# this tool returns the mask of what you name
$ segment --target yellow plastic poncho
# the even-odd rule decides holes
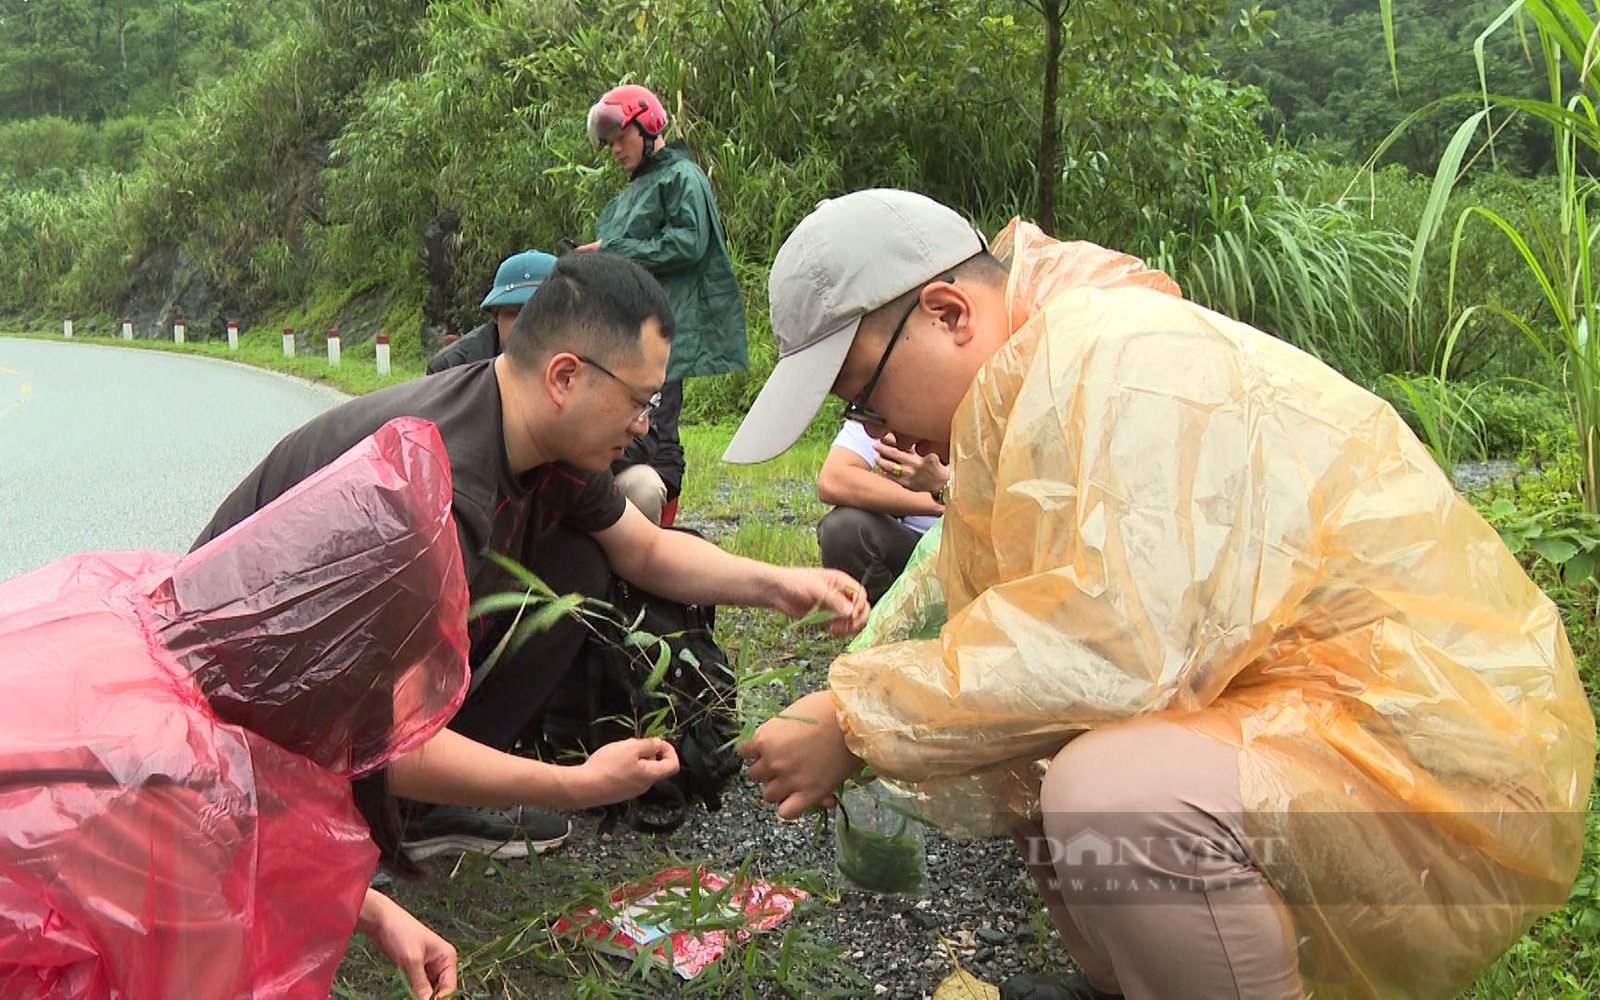
[[[1289,905],[1299,931],[1301,975],[1312,997],[1450,996],[1564,897],[1580,860],[1596,733],[1558,612],[1388,406],[1309,355],[1249,327],[1150,287],[1103,287],[1150,281],[1133,267],[1095,268],[1099,247],[1059,243],[1016,221],[994,243],[1010,266],[1011,338],[980,372],[952,422],[952,492],[936,557],[886,598],[897,621],[943,599],[949,616],[937,639],[894,642],[841,656],[829,675],[850,749],[918,795],[924,815],[948,830],[984,835],[1035,809],[1043,764],[1078,732],[1154,713],[1241,746],[1241,792],[1253,841],[1289,845],[1255,860]],[[878,622],[874,638],[893,638],[893,622]]]

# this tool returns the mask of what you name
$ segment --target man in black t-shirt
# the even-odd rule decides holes
[[[646,590],[686,604],[737,604],[772,608],[799,619],[819,610],[833,612],[828,631],[846,635],[862,625],[868,607],[860,584],[839,571],[771,565],[729,554],[693,534],[663,530],[622,499],[608,470],[658,406],[674,329],[671,309],[658,283],[642,267],[618,256],[601,253],[564,256],[520,313],[500,356],[352,400],[290,433],[228,497],[194,544],[201,545],[266,504],[395,416],[419,416],[436,423],[451,461],[455,520],[473,600],[513,587],[487,553],[501,552],[528,567],[559,593],[605,594],[608,570]],[[474,781],[440,787],[433,799],[460,805],[520,802],[577,808],[628,798],[638,775],[622,754],[607,756],[600,767],[559,768],[507,754],[576,658],[581,626],[569,620],[500,659],[486,679],[480,677],[449,729],[412,754],[470,763]],[[501,640],[507,621],[488,617],[470,622],[474,671]],[[446,848],[507,839],[486,828],[482,837],[447,839]],[[555,834],[532,843],[560,841]]]

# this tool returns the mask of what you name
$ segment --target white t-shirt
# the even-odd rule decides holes
[[[844,448],[858,455],[866,461],[869,467],[875,469],[878,463],[873,441],[861,423],[852,420],[844,422],[842,429],[833,441],[833,446]],[[901,523],[919,534],[925,533],[939,520],[937,515],[910,515],[898,518]]]

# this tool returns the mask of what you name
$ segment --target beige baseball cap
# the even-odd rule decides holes
[[[770,313],[780,358],[722,457],[730,463],[759,463],[781,454],[797,440],[815,416],[838,375],[863,316],[987,249],[982,235],[959,213],[919,193],[892,189],[867,189],[823,201],[792,231],[777,254],[769,280]]]

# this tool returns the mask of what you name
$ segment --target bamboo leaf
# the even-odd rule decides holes
[[[1395,94],[1399,97],[1401,90],[1397,65],[1393,11],[1393,0],[1380,0],[1380,13],[1383,26],[1386,51],[1388,57]]]
[[[580,594],[568,594],[547,603],[521,622],[512,639],[513,645],[519,645],[527,640],[531,635],[545,633],[558,622],[578,609],[584,603],[584,596]]]
[[[1479,111],[1471,116],[1459,126],[1445,149],[1420,220],[1407,275],[1407,308],[1415,307],[1420,276],[1425,250],[1438,228],[1457,178],[1461,162],[1474,134],[1487,116],[1487,111]]]

